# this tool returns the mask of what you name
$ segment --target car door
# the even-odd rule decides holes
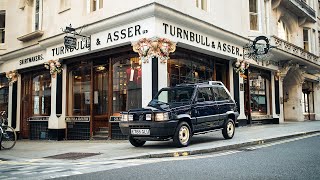
[[[228,114],[227,113],[229,110],[230,112],[231,107],[230,107],[233,103],[230,96],[229,95],[226,91],[224,87],[222,86],[218,86],[217,88],[218,94],[217,103],[219,107],[219,124],[222,125],[223,125],[224,120],[227,119]]]
[[[215,111],[216,107],[216,102],[215,104],[214,98],[211,87],[201,87],[197,89],[196,101],[195,106],[197,114],[197,129],[202,130],[209,129],[215,127],[215,122],[218,118],[219,116],[216,115],[214,111]]]

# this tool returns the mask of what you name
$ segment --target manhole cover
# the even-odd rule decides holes
[[[57,155],[45,157],[46,158],[59,159],[63,159],[74,160],[88,157],[98,155],[101,153],[83,153],[75,152],[71,152],[69,153],[59,154]]]

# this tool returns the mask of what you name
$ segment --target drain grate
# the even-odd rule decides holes
[[[57,155],[44,157],[44,158],[59,159],[75,160],[88,157],[102,154],[100,153],[85,153],[75,152],[71,152],[69,153],[59,154]]]

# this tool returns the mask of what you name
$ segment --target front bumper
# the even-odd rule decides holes
[[[170,120],[172,121],[157,122],[151,121],[138,121],[120,122],[119,127],[120,125],[121,132],[125,135],[131,136],[135,137],[139,139],[150,140],[165,140],[172,137],[174,135],[176,127],[177,127],[178,121],[174,120]],[[131,129],[149,129],[150,131],[150,135],[132,135],[131,133]]]

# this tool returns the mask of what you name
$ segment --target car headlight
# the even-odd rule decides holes
[[[121,117],[121,121],[128,121],[128,114],[122,114]]]
[[[128,116],[128,121],[133,121],[133,116],[134,115],[130,114]]]
[[[164,121],[169,120],[169,115],[166,111],[166,113],[156,113],[155,116],[155,121]]]
[[[151,121],[152,119],[152,115],[150,114],[146,114],[146,120]]]

